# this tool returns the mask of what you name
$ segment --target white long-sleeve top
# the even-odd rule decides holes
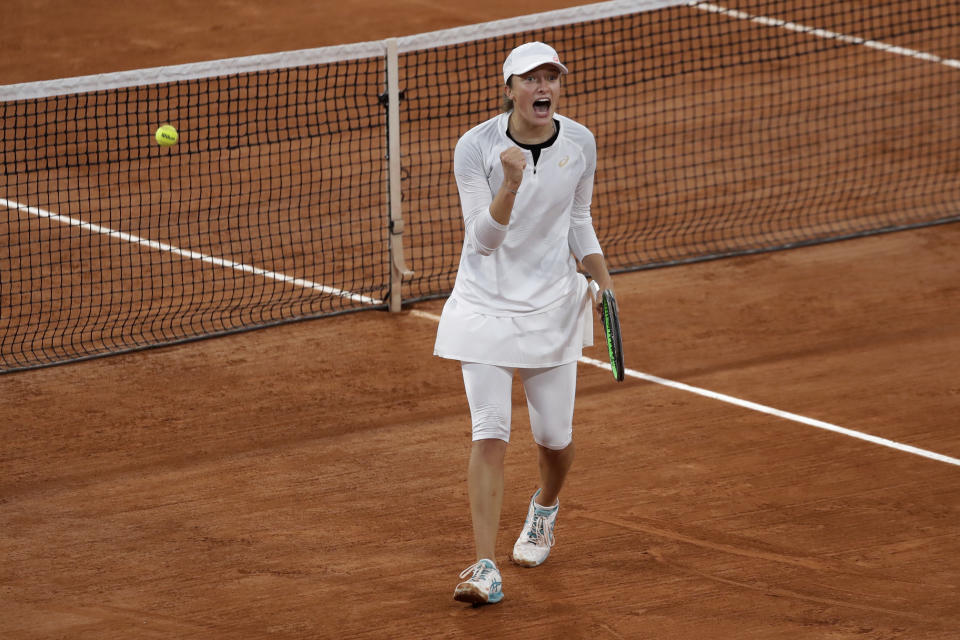
[[[465,227],[465,239],[452,297],[462,309],[493,316],[517,316],[540,313],[561,304],[575,295],[580,285],[574,258],[602,252],[594,229],[590,210],[596,161],[596,142],[589,129],[571,119],[558,115],[559,133],[554,143],[542,150],[535,166],[531,151],[525,150],[527,163],[508,225],[499,225],[490,214],[490,205],[504,179],[500,156],[502,150],[517,145],[506,135],[509,114],[501,114],[467,131],[457,143],[454,158],[454,172],[459,191]]]

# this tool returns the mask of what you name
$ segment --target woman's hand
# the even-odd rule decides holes
[[[512,146],[501,152],[500,157],[504,175],[504,181],[503,186],[512,192],[517,191],[522,181],[526,162],[522,149]]]
[[[590,254],[583,258],[582,263],[588,274],[592,277],[593,281],[597,286],[598,290],[594,297],[594,306],[597,313],[602,317],[602,292],[608,289],[612,291],[614,288],[613,281],[607,268],[605,260],[601,254]]]
[[[491,215],[496,222],[502,225],[508,225],[517,193],[523,178],[523,173],[526,163],[524,155],[520,148],[514,146],[504,150],[500,155],[504,178],[499,190],[495,195],[489,209]]]
[[[595,311],[602,320],[603,314],[603,309],[602,300],[604,291],[609,290],[613,291],[613,283],[611,278],[608,275],[605,283],[598,280],[593,281],[597,284],[598,288],[594,296],[594,303]]]

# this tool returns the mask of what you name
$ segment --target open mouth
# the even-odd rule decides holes
[[[534,113],[541,116],[545,116],[549,114],[550,110],[551,103],[550,99],[546,98],[542,98],[534,101],[533,104],[533,109]]]

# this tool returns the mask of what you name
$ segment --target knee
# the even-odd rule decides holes
[[[497,465],[502,466],[504,461],[507,447],[507,442],[501,439],[493,438],[474,440],[472,444],[472,452],[471,457],[490,465]]]

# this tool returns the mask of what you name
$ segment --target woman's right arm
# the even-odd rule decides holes
[[[499,248],[506,236],[511,213],[522,178],[525,161],[519,148],[513,146],[501,153],[501,162],[504,172],[504,180],[492,198],[480,150],[462,139],[455,148],[454,169],[464,217],[466,238],[480,255],[489,255]]]
[[[508,225],[513,206],[520,187],[526,162],[522,151],[517,147],[510,147],[499,154],[504,175],[504,180],[500,187],[491,204],[489,210],[492,218],[502,225]]]

